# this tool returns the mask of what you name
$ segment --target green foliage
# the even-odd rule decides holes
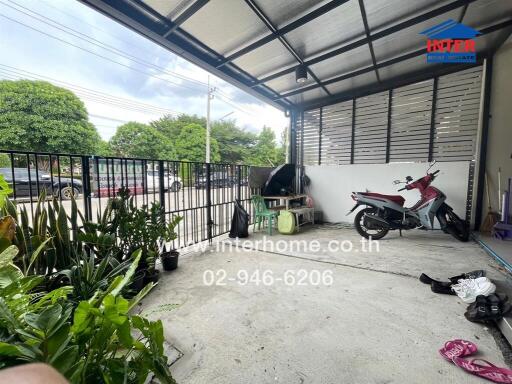
[[[206,130],[201,125],[193,123],[195,124],[189,124],[184,126],[175,140],[175,145],[177,158],[181,160],[203,162],[205,159],[206,137]],[[211,137],[210,143],[211,157],[211,162],[219,162],[220,160],[219,146],[215,138]]]
[[[95,153],[100,139],[95,127],[88,120],[88,115],[83,102],[70,91],[42,81],[30,81],[26,80],[8,81],[0,81],[0,148],[28,151],[87,154]]]
[[[4,176],[0,174],[0,210],[3,208],[6,202],[8,197],[13,191],[11,187],[9,185],[5,180]]]
[[[156,258],[157,258],[164,243],[176,239],[176,234],[174,229],[182,219],[180,216],[174,216],[170,223],[166,223],[165,214],[161,206],[158,202],[153,202],[150,207],[144,205],[139,208],[135,205],[133,195],[131,197],[128,189],[124,188],[119,190],[118,197],[112,201],[111,227],[110,230],[118,234],[121,244],[120,246],[124,256],[129,255],[137,249],[141,249],[142,259],[141,265],[150,272],[154,271]]]
[[[167,137],[174,141],[176,137],[178,137],[185,126],[192,124],[197,124],[206,129],[206,119],[195,115],[182,114],[176,117],[169,115],[165,116],[158,120],[152,122],[149,124]]]
[[[231,120],[232,121],[217,121],[212,124],[212,137],[218,142],[221,160],[223,163],[236,164],[244,163],[249,157],[252,149],[256,145],[258,136],[253,133],[248,132],[236,126],[235,121]]]
[[[4,153],[0,153],[0,168],[9,168],[11,165],[10,156]]]
[[[163,349],[163,329],[161,321],[152,322],[138,316],[131,316],[129,312],[151,289],[153,285],[148,286],[130,301],[119,295],[130,281],[140,259],[140,251],[133,256],[133,263],[124,276],[118,276],[103,290],[97,290],[94,296],[86,301],[80,301],[76,307],[66,299],[71,287],[62,287],[45,294],[33,293],[42,278],[38,276],[24,276],[21,272],[13,277],[11,283],[0,286],[0,368],[31,362],[42,362],[50,364],[60,372],[72,383],[144,383],[151,372],[162,383],[175,383],[169,371]],[[0,281],[5,281],[6,269],[12,262],[12,252],[0,254]]]
[[[172,143],[167,137],[151,126],[144,124],[133,122],[129,122],[117,128],[115,135],[111,138],[110,143],[111,150],[115,155],[125,157],[148,158],[175,159],[176,155]]]
[[[277,148],[275,135],[271,128],[265,126],[258,136],[257,144],[252,148],[251,153],[249,159],[249,164],[265,166],[277,166],[280,162],[284,162],[283,159],[279,158],[279,152]]]

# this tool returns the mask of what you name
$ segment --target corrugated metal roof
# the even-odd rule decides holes
[[[419,33],[450,18],[487,33],[476,39],[480,59],[501,44],[512,31],[512,0],[506,0],[220,0],[80,0],[207,70],[281,109],[300,107],[348,98],[372,87],[379,89],[398,80],[403,84],[408,77],[412,80],[422,73],[435,75],[437,70],[446,74],[446,65],[427,64],[424,54],[427,39]],[[309,68],[308,80],[300,85],[295,82],[294,68],[305,63]],[[375,62],[371,59],[371,46],[375,54]],[[365,31],[364,16],[369,30]]]

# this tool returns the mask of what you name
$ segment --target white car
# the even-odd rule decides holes
[[[182,187],[182,179],[170,173],[164,172],[164,191],[168,191],[175,192],[179,191]],[[158,190],[160,186],[159,181],[159,173],[156,169],[155,171],[149,170],[147,173],[147,186],[148,190]]]

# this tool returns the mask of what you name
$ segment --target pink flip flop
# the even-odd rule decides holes
[[[453,357],[461,357],[468,356],[474,354],[477,350],[477,346],[472,342],[460,339],[457,339],[446,342],[444,347],[439,350],[439,352],[446,360],[452,362]]]
[[[498,367],[487,361],[482,359],[477,359],[469,360],[458,357],[454,357],[452,360],[456,365],[468,372],[496,383],[512,383],[512,370],[506,368]],[[476,364],[476,360],[484,363],[487,365]]]

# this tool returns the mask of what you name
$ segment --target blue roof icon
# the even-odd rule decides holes
[[[420,34],[427,35],[431,39],[464,39],[473,38],[482,33],[474,29],[463,24],[457,22],[451,19],[446,21],[435,26],[420,32]]]

